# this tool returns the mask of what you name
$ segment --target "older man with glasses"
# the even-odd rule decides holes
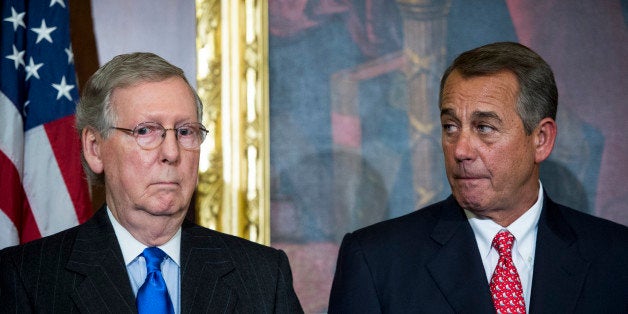
[[[83,164],[91,184],[105,185],[106,204],[85,224],[33,242],[3,250],[0,254],[0,309],[15,313],[45,312],[182,313],[212,312],[231,313],[298,313],[303,311],[293,289],[289,262],[284,252],[200,227],[185,219],[197,181],[200,146],[208,132],[201,123],[202,105],[194,89],[190,86],[181,69],[151,53],[135,53],[115,57],[92,76],[86,85],[76,113],[77,127],[83,146]]]

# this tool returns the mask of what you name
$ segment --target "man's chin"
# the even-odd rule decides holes
[[[146,212],[151,215],[156,216],[175,216],[183,211],[187,211],[187,206],[184,206],[178,199],[168,198],[159,198],[154,200],[147,206],[144,207]]]
[[[459,193],[454,193],[454,197],[462,208],[468,210],[477,214],[481,213],[485,207],[483,204],[482,199],[480,198],[478,193],[474,193],[470,191],[469,192]]]

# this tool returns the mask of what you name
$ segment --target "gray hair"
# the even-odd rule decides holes
[[[196,92],[186,79],[183,70],[171,64],[162,58],[152,53],[139,52],[127,54],[118,55],[97,70],[89,79],[83,89],[81,98],[76,108],[76,127],[80,138],[85,128],[91,128],[101,134],[103,138],[108,138],[110,127],[115,125],[117,118],[111,104],[111,95],[115,89],[127,87],[142,82],[159,82],[174,77],[182,78],[186,82],[194,96],[197,108],[197,116],[199,123],[202,118],[202,103]],[[104,174],[96,174],[88,166],[82,153],[82,163],[90,185],[104,185]]]
[[[503,71],[509,71],[516,76],[519,87],[516,109],[519,116],[522,120],[526,132],[529,136],[543,118],[549,117],[555,120],[558,102],[558,93],[553,73],[549,65],[536,53],[527,47],[518,43],[510,42],[498,42],[479,47],[465,52],[458,56],[444,73],[440,83],[439,106],[442,106],[443,89],[447,78],[454,70],[465,78],[491,75]]]

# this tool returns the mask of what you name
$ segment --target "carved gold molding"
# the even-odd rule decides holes
[[[196,0],[197,40],[197,83],[199,95],[204,103],[203,122],[210,132],[201,149],[200,171],[195,204],[197,221],[202,225],[216,230],[249,239],[266,245],[270,244],[269,158],[268,49],[267,0]]]

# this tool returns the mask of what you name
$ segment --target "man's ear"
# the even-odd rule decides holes
[[[549,157],[550,154],[553,149],[557,135],[557,127],[556,123],[553,119],[548,117],[541,120],[538,126],[533,132],[535,147],[535,162],[540,163]]]
[[[89,166],[94,173],[99,174],[103,172],[104,168],[101,155],[101,147],[103,139],[92,127],[87,127],[82,130],[81,137],[82,144],[83,148],[83,153],[85,160]]]

